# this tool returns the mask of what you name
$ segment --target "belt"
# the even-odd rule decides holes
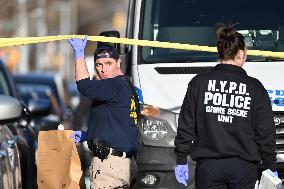
[[[132,159],[132,158],[136,159],[138,157],[136,155],[130,154],[125,152],[117,151],[113,149],[112,150],[111,155],[121,157],[123,157],[125,153],[125,158],[129,158]]]

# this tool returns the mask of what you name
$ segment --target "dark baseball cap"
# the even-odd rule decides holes
[[[94,61],[98,60],[96,59],[104,58],[108,58],[119,59],[119,55],[117,50],[112,46],[110,45],[103,45],[99,47],[98,47],[95,52],[94,55]],[[107,51],[108,54],[99,54],[103,51]]]

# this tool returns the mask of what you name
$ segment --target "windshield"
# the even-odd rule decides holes
[[[195,45],[216,46],[216,38],[215,33],[217,23],[236,24],[235,28],[244,35],[247,49],[278,51],[284,51],[284,0],[240,0],[236,1],[220,0],[154,0],[144,0],[143,5],[144,13],[143,11],[140,29],[141,38],[147,40],[170,42],[185,43]],[[169,62],[189,62],[200,61],[215,62],[219,59],[217,53],[213,53],[196,51],[189,51],[161,48],[141,47],[142,63]],[[262,57],[255,57],[249,56],[247,61],[260,61],[267,60]]]

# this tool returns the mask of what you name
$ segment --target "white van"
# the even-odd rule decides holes
[[[132,46],[126,46],[125,51],[126,72],[131,78],[140,95],[140,100],[144,107],[144,113],[148,116],[143,116],[140,126],[141,141],[142,145],[138,160],[138,173],[135,188],[184,188],[184,186],[176,182],[174,174],[174,169],[176,162],[173,143],[177,128],[177,122],[182,102],[185,95],[188,83],[196,74],[208,71],[218,63],[218,57],[217,53],[159,48]],[[284,0],[240,0],[236,1],[218,0],[130,0],[129,5],[128,23],[126,37],[129,38],[159,41],[184,43],[197,45],[216,46],[216,38],[215,34],[216,24],[221,22],[226,23],[236,24],[235,28],[245,36],[246,45],[248,49],[275,51],[284,51]],[[284,59],[268,58],[257,56],[248,56],[245,68],[249,75],[258,79],[263,83],[269,94],[275,115],[275,123],[277,130],[278,171],[282,179],[284,175],[282,171],[284,157]],[[194,188],[194,171],[195,163],[188,159],[190,166],[188,188]]]

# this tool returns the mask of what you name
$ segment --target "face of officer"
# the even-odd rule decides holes
[[[99,78],[102,79],[113,78],[119,75],[123,75],[122,74],[120,67],[121,60],[120,59],[108,58],[100,58],[96,60],[95,65],[96,71]]]

